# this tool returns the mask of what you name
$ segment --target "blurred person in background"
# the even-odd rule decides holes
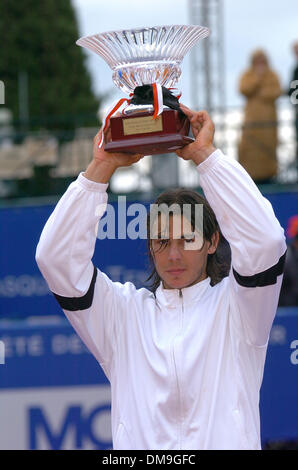
[[[251,57],[251,61],[250,68],[244,72],[240,79],[239,91],[246,99],[245,113],[241,139],[238,150],[238,156],[239,162],[246,170],[257,184],[272,183],[277,174],[278,166],[277,161],[276,150],[278,141],[277,132],[277,123],[276,100],[282,93],[279,79],[276,73],[270,68],[268,58],[263,50],[256,50]]]
[[[296,59],[296,65],[294,69],[293,74],[288,93],[291,98],[291,102],[295,108],[295,119],[296,141],[296,159],[295,164],[298,171],[298,97],[297,92],[298,86],[298,41],[294,43],[293,47],[293,51],[295,55]],[[297,82],[297,83],[294,84],[293,82]]]
[[[280,297],[279,304],[281,306],[298,306],[298,214],[289,219],[287,230],[287,234],[290,239],[286,256],[285,268],[284,275]]]

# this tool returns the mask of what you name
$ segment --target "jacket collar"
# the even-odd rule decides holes
[[[162,281],[156,291],[156,299],[159,304],[166,307],[172,308],[177,307],[182,298],[184,304],[188,304],[199,300],[208,288],[211,280],[209,276],[207,278],[191,286],[180,289],[165,289],[162,284]]]

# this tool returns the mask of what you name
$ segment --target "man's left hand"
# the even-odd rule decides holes
[[[195,141],[176,151],[177,155],[185,160],[192,160],[197,165],[201,163],[209,157],[216,149],[213,144],[215,128],[214,124],[207,111],[196,112],[181,104],[180,107],[187,117],[189,118]]]

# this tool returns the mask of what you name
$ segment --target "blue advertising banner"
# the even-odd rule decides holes
[[[262,441],[287,440],[298,440],[298,308],[279,308],[272,327],[265,366],[263,382],[261,390],[260,403]]]
[[[10,322],[0,321],[0,338],[5,347],[5,362],[0,369],[0,388],[21,388],[86,385],[108,383],[101,368],[77,335],[66,319],[58,318],[53,322],[46,322],[35,326],[25,321]]]
[[[31,325],[29,320],[13,322],[0,321],[0,340],[4,346],[4,360],[0,368],[0,450],[21,449],[112,449],[110,385],[99,365],[80,340],[66,319],[57,318],[50,322],[45,319],[41,325]]]

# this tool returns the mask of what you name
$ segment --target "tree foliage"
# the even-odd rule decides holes
[[[0,69],[0,79],[5,83],[5,104],[12,112],[16,123],[19,116],[18,82],[20,73],[25,72],[28,78],[29,111],[30,119],[30,129],[44,128],[51,129],[71,129],[77,126],[98,125],[98,120],[96,116],[100,99],[94,95],[91,85],[91,78],[85,63],[85,57],[83,49],[75,44],[79,36],[78,25],[75,12],[70,0],[23,0],[19,2],[15,0],[0,0],[0,30],[1,36]]]

